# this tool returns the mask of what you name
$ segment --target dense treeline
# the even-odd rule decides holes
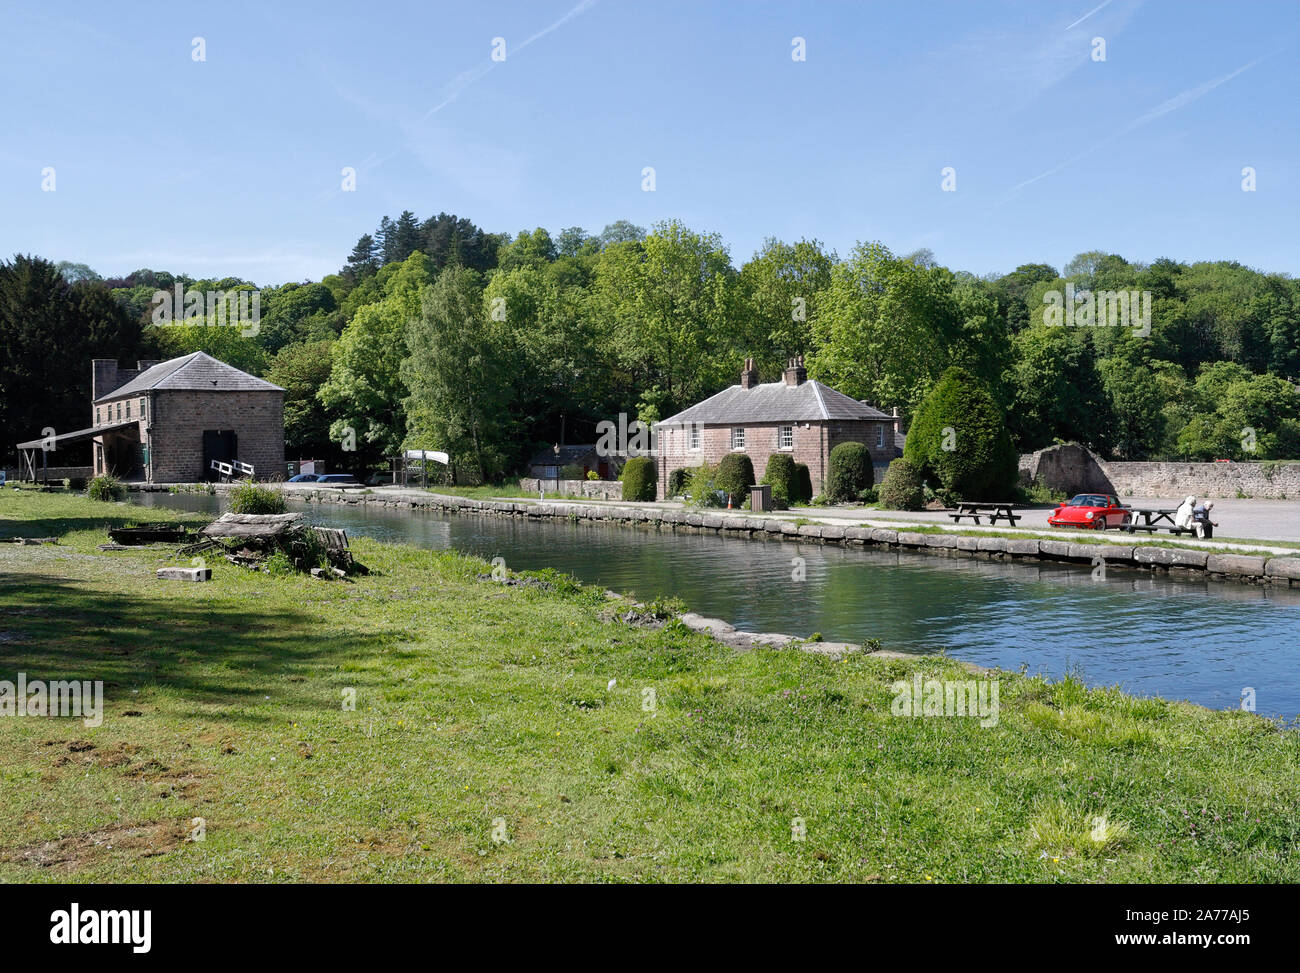
[[[14,405],[25,389],[40,403],[55,387],[36,363],[46,341],[66,378],[48,408],[61,417],[84,399],[84,360],[92,354],[171,356],[200,349],[284,386],[290,455],[319,455],[353,468],[374,464],[404,446],[448,449],[462,478],[491,479],[516,471],[537,447],[559,441],[595,441],[595,423],[623,412],[648,422],[664,417],[735,381],[744,357],[755,358],[764,377],[773,380],[789,355],[804,354],[810,376],[908,418],[945,371],[954,367],[991,394],[1021,452],[1068,440],[1119,458],[1253,459],[1300,458],[1300,281],[1227,262],[1141,264],[1099,251],[1081,254],[1061,269],[1039,263],[985,278],[939,266],[927,250],[900,257],[878,243],[860,244],[842,258],[813,239],[787,243],[771,239],[737,270],[722,239],[669,220],[647,231],[622,221],[594,235],[576,227],[495,235],[445,212],[423,222],[407,211],[360,238],[338,275],[261,290],[258,333],[193,321],[149,327],[155,290],[254,290],[249,280],[197,281],[149,269],[102,281],[87,267],[19,258],[0,266],[0,318],[6,427],[39,433],[35,406]],[[1102,326],[1106,293],[1136,292],[1128,326]],[[1065,295],[1079,297],[1073,326],[1052,323]],[[1148,297],[1149,327],[1142,326],[1140,293]]]

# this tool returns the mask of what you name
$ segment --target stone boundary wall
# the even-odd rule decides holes
[[[707,533],[758,540],[789,539],[803,542],[880,548],[951,557],[968,557],[998,560],[1051,561],[1094,567],[1099,557],[1107,568],[1125,568],[1143,572],[1182,574],[1220,580],[1300,588],[1300,558],[1228,554],[1153,545],[1087,544],[1054,539],[982,537],[949,533],[934,534],[878,528],[814,524],[800,525],[791,520],[752,517],[734,513],[613,506],[477,499],[434,494],[418,498],[308,491],[296,496],[308,502],[355,504],[370,503],[392,508],[421,509],[468,514],[601,523],[694,534]]]
[[[72,466],[58,467],[52,466],[48,468],[48,478],[52,483],[67,478],[81,477],[90,480],[93,476],[93,468],[89,466]],[[16,468],[6,468],[5,471],[8,482],[16,482],[20,479],[21,471]],[[38,464],[37,471],[38,483],[41,479],[42,472]]]
[[[1122,497],[1144,497],[1180,499],[1188,495],[1211,498],[1300,499],[1300,463],[1268,462],[1107,462],[1078,444],[1063,444],[1020,456],[1020,479],[1026,483],[1035,482],[1066,493],[1087,492],[1114,493]]]
[[[522,478],[518,481],[522,493],[538,493],[540,489],[569,495],[608,500],[622,500],[622,481],[560,480],[541,478]]]

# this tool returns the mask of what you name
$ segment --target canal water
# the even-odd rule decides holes
[[[1257,713],[1291,719],[1300,714],[1300,590],[1156,577],[1115,569],[1099,580],[1089,568],[1045,563],[1006,563],[796,543],[654,532],[615,526],[460,515],[328,504],[295,506],[312,522],[346,528],[350,535],[502,558],[512,570],[555,568],[585,581],[641,597],[677,596],[693,611],[727,620],[743,629],[857,642],[877,637],[887,649],[921,653],[946,652],[979,664],[1044,674],[1055,679],[1071,671],[1092,685],[1116,685],[1133,694],[1188,700],[1213,708],[1237,708],[1247,687],[1254,689]],[[222,498],[204,494],[137,494],[141,504],[217,513]]]

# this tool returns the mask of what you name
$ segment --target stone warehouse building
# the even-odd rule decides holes
[[[757,480],[761,482],[770,456],[783,451],[809,467],[814,493],[823,492],[831,450],[844,441],[866,444],[878,473],[897,455],[898,419],[816,381],[809,381],[801,358],[790,359],[780,382],[761,383],[752,359],[747,360],[739,383],[657,424],[658,496],[666,497],[669,474],[675,469],[717,463],[729,452],[744,452],[751,458]]]
[[[211,460],[238,461],[253,466],[255,479],[282,478],[285,468],[283,408],[284,390],[200,352],[163,362],[140,361],[135,369],[121,369],[115,360],[93,360],[93,428],[64,438],[88,433],[93,442],[94,473],[154,483],[191,482],[211,478]]]

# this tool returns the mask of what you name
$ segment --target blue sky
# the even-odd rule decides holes
[[[626,2],[621,0],[375,3],[31,3],[0,6],[0,72],[7,98],[0,147],[0,255],[26,252],[87,263],[107,276],[147,266],[200,276],[241,276],[263,285],[318,277],[338,270],[355,241],[385,214],[455,212],[494,232],[579,225],[593,232],[619,218],[645,225],[670,217],[722,235],[738,267],[768,236],[817,238],[844,256],[858,240],[881,240],[897,253],[928,246],[944,265],[983,274],[1041,260],[1059,266],[1080,250],[1103,249],[1134,259],[1234,259],[1264,270],[1300,274],[1300,2],[1081,1],[1064,3]],[[356,192],[340,191],[343,166],[357,169]],[[1245,166],[1256,169],[1257,191],[1240,189]],[[956,192],[940,189],[945,166],[956,169]],[[656,169],[656,191],[641,190],[644,166]],[[806,62],[790,57],[795,36],[806,39]],[[206,41],[206,61],[192,60],[192,37]],[[46,166],[55,168],[55,192],[40,189]],[[490,59],[495,37],[505,38],[505,61]],[[1092,60],[1094,37],[1105,39],[1105,61]]]

